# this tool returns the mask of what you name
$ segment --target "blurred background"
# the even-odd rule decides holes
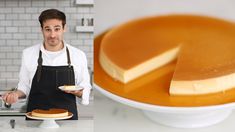
[[[168,14],[192,14],[212,16],[228,20],[235,22],[235,0],[170,0],[95,0],[95,36],[96,36],[110,28],[116,25],[138,18],[150,16],[154,16]],[[140,110],[130,107],[114,101],[106,97],[95,90],[95,104],[94,109],[95,113],[95,131],[100,132],[107,132],[111,130],[114,132],[131,132],[129,131],[137,132],[141,132],[145,131],[150,132],[160,131],[169,132],[185,132],[189,129],[183,129],[167,127],[153,122],[146,118]],[[198,131],[202,132],[217,131],[230,131],[235,128],[234,124],[235,120],[235,115],[234,113],[227,118],[227,119],[220,123],[216,125],[204,128],[190,129],[190,131]]]
[[[231,0],[222,0],[224,1],[218,0],[182,0],[178,1],[170,0],[147,0],[149,1],[141,0],[117,0],[119,1],[111,0],[95,0],[95,35],[113,26],[133,19],[138,18],[149,16],[154,16],[158,15],[182,13],[185,14],[194,14],[214,16],[223,18],[231,20],[235,20],[234,7],[235,9],[235,1]]]

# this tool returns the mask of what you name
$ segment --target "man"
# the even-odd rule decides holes
[[[3,96],[3,100],[7,103],[11,104],[17,102],[19,98],[28,97],[27,113],[35,109],[40,109],[61,108],[66,109],[74,114],[71,119],[78,120],[76,101],[76,97],[82,98],[82,104],[86,105],[89,104],[89,95],[91,87],[90,84],[89,75],[87,67],[87,62],[85,54],[81,50],[77,49],[70,45],[66,43],[63,39],[63,35],[66,29],[66,17],[64,13],[58,10],[54,9],[50,9],[42,12],[39,17],[39,21],[41,25],[41,29],[44,39],[43,43],[33,46],[28,48],[23,51],[22,59],[22,63],[20,71],[19,78],[18,88],[16,91],[5,93]],[[79,86],[83,88],[82,90],[70,91],[63,91],[58,88],[60,86],[64,86],[65,85],[75,85]]]

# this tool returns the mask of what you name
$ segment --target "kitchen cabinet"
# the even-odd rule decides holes
[[[94,27],[92,26],[77,26],[76,28],[76,32],[85,32],[83,33],[88,32],[93,32],[94,31]]]
[[[76,0],[76,4],[79,5],[93,5],[94,4],[94,0]]]
[[[84,17],[80,18],[81,24],[75,27],[75,31],[81,33],[92,33],[94,32],[94,28],[93,19],[95,18],[91,17],[83,16]],[[75,3],[75,4],[79,6],[83,6],[85,8],[93,8],[94,2],[94,0],[76,0]]]

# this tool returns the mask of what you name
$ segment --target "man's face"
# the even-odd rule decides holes
[[[65,31],[65,30],[62,25],[62,21],[57,19],[50,19],[43,22],[43,26],[42,31],[44,39],[46,45],[52,46],[56,46],[60,44],[63,40],[63,35]]]

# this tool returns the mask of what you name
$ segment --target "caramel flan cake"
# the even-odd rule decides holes
[[[172,95],[192,95],[207,94],[224,91],[235,87],[235,36],[235,27],[234,23],[219,19],[205,16],[185,15],[169,15],[167,16],[151,17],[132,21],[113,28],[104,37],[101,42],[99,58],[99,62],[106,73],[115,79],[123,83],[127,83],[153,70],[162,67],[176,59],[177,61],[170,87],[169,92]]]
[[[66,117],[70,114],[69,113],[68,110],[62,109],[58,109],[52,108],[54,109],[44,110],[40,109],[36,109],[31,112],[32,116],[36,117],[51,118]]]

